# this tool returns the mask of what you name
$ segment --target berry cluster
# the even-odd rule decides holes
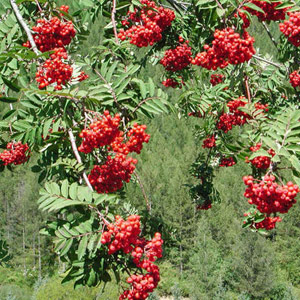
[[[234,17],[237,18],[238,16],[242,19],[243,23],[243,27],[242,25],[243,29],[244,29],[248,28],[250,25],[250,20],[248,18],[245,13],[244,13],[239,9],[238,8],[237,13],[234,14]]]
[[[71,40],[75,37],[76,31],[71,21],[67,21],[63,19],[62,20],[57,17],[54,17],[49,20],[43,19],[38,19],[37,22],[38,25],[33,27],[32,29],[36,34],[33,35],[34,40],[38,48],[42,52],[50,51],[55,48],[63,47],[70,44]],[[68,12],[69,6],[61,6],[60,10]],[[31,47],[30,42],[28,41],[22,45],[26,47]]]
[[[109,145],[118,137],[123,134],[119,129],[120,121],[120,117],[117,113],[113,118],[108,111],[104,111],[103,115],[99,118],[101,119],[89,125],[90,129],[83,129],[79,136],[84,139],[78,149],[80,151],[86,154],[92,152],[94,148],[98,148]]]
[[[102,234],[101,241],[102,244],[106,244],[110,243],[109,247],[109,254],[113,254],[119,250],[121,250],[125,253],[130,253],[134,249],[131,245],[135,245],[138,238],[141,232],[140,225],[140,216],[136,215],[130,215],[125,222],[120,216],[115,216],[115,223],[107,226],[108,231],[106,231]],[[115,239],[111,242],[112,237]]]
[[[29,148],[27,144],[23,144],[20,142],[15,143],[11,142],[7,144],[6,149],[8,150],[4,150],[1,154],[0,152],[0,160],[2,160],[5,166],[11,164],[17,165],[25,163],[29,158],[29,152],[30,152]]]
[[[236,164],[236,162],[234,158],[233,157],[230,157],[226,158],[222,158],[222,159],[219,165],[221,167],[230,167]]]
[[[113,152],[114,157],[108,155],[106,162],[101,165],[95,165],[88,177],[89,181],[98,193],[107,193],[114,192],[122,188],[124,182],[129,182],[138,160],[126,156],[131,152],[135,152],[139,154],[145,142],[148,143],[151,135],[145,134],[146,126],[135,123],[128,133],[128,141],[124,144],[124,133],[119,130],[120,121],[120,117],[117,113],[113,118],[108,111],[104,111],[103,115],[94,123],[90,124],[89,129],[83,129],[79,136],[84,139],[78,149],[79,151],[87,154],[93,151],[93,149],[107,146],[107,150]]]
[[[271,163],[271,158],[266,156],[258,156],[249,161],[248,157],[246,157],[246,161],[247,163],[251,162],[251,163],[255,168],[262,169],[268,169]],[[255,152],[259,150],[261,148],[262,144],[263,143],[258,143],[254,146],[250,147],[250,151]],[[276,154],[275,153],[273,149],[269,149],[268,152],[272,157]]]
[[[133,126],[133,128],[129,130],[128,135],[129,139],[126,144],[127,147],[129,152],[135,152],[139,155],[143,146],[143,143],[148,143],[150,138],[150,135],[146,134],[145,131],[147,127],[145,126],[147,125],[138,125],[136,122]]]
[[[247,6],[243,7],[243,9],[248,11],[251,15],[256,15],[260,21],[271,21],[284,20],[286,11],[289,8],[279,9],[275,9],[283,2],[264,1],[256,0],[252,0],[247,3],[251,3],[261,8],[264,12],[263,14],[262,12],[252,9]]]
[[[226,28],[222,30],[216,30],[214,34],[214,39],[212,42],[212,48],[208,45],[204,45],[205,51],[197,54],[196,57],[192,60],[192,64],[201,66],[209,70],[213,69],[214,71],[218,68],[225,68],[228,64],[232,64],[236,65],[250,60],[255,52],[253,45],[255,39],[252,37],[245,31],[243,35],[243,38],[231,28]]]
[[[289,75],[291,85],[295,88],[299,86],[300,86],[300,77],[299,70],[297,70],[293,72]]]
[[[210,83],[213,85],[211,86],[215,86],[223,82],[225,77],[225,76],[221,74],[212,74],[211,76]]]
[[[141,4],[143,5],[141,9],[135,9],[134,12],[128,12],[127,19],[122,21],[122,25],[130,28],[125,30],[121,29],[118,36],[121,40],[130,39],[130,43],[135,45],[139,47],[147,47],[148,45],[152,45],[162,39],[162,33],[166,28],[170,26],[172,21],[175,19],[175,15],[173,11],[169,9],[165,8],[161,6],[156,6],[155,2],[147,0],[140,0]]]
[[[55,48],[53,54],[51,54],[50,59],[47,59],[43,65],[39,69],[36,74],[36,80],[39,84],[39,89],[42,89],[46,87],[51,84],[56,83],[55,90],[62,90],[62,85],[66,85],[66,83],[70,81],[72,77],[73,69],[70,65],[64,63],[63,60],[67,60],[68,56],[64,49],[65,48]]]
[[[120,295],[119,300],[129,299],[130,300],[142,300],[147,299],[149,295],[157,286],[160,280],[159,268],[148,260],[144,260],[137,265],[137,266],[143,270],[147,270],[147,274],[136,275],[132,275],[127,279],[127,283],[131,284],[133,286],[129,289],[124,291],[122,295]]]
[[[36,80],[39,84],[39,89],[43,89],[52,84],[57,83],[54,87],[57,90],[61,90],[63,85],[66,85],[72,78],[73,68],[64,62],[68,57],[65,47],[71,43],[72,38],[74,38],[76,34],[72,21],[67,21],[62,18],[54,17],[49,20],[43,19],[37,19],[38,26],[34,26],[32,29],[36,34],[33,35],[36,45],[41,52],[54,51],[54,53],[50,55],[50,58],[46,60],[44,64],[40,66],[36,74]],[[81,71],[80,75],[74,78],[75,80],[82,81],[88,78],[88,75]],[[60,9],[68,14],[69,6],[63,5]],[[30,48],[31,46],[29,41],[28,41],[22,45]],[[62,13],[59,14],[63,17]]]
[[[275,228],[276,222],[280,222],[283,220],[279,217],[266,217],[263,221],[256,223],[253,224],[253,225],[256,229],[260,229],[271,230]]]
[[[191,47],[188,46],[188,41],[185,42],[185,43],[178,46],[174,49],[170,49],[166,50],[163,59],[160,60],[160,62],[165,68],[168,71],[174,72],[179,71],[187,67],[191,63],[192,57]]]
[[[160,233],[156,233],[153,239],[149,241],[139,237],[141,232],[140,225],[140,217],[137,215],[130,215],[125,222],[119,215],[115,217],[115,223],[107,226],[108,231],[106,231],[102,234],[101,241],[102,244],[109,244],[109,254],[113,254],[120,250],[127,254],[131,254],[133,261],[137,268],[142,270],[146,270],[147,274],[136,274],[132,275],[127,279],[127,283],[131,284],[131,288],[122,293],[119,298],[120,300],[125,299],[146,299],[149,295],[157,286],[160,279],[159,268],[152,263],[157,259],[162,257],[162,247],[163,241]]]
[[[190,112],[189,111],[188,116],[198,117],[196,118],[201,118],[205,116],[205,115],[204,111],[202,114],[201,111],[197,111],[195,112]]]
[[[178,82],[171,78],[167,78],[166,80],[161,83],[166,87],[170,87],[175,88],[180,84]]]
[[[202,147],[205,148],[211,148],[216,147],[216,140],[214,135],[210,136],[212,137],[207,137],[203,142]]]
[[[249,120],[253,117],[246,113],[239,110],[240,107],[244,107],[248,102],[245,97],[242,96],[238,98],[238,99],[230,101],[226,104],[229,109],[229,113],[223,113],[219,118],[219,120],[217,124],[217,128],[220,130],[224,131],[226,133],[231,130],[232,130],[233,126],[241,126],[245,124]],[[264,112],[259,112],[262,113],[267,112],[268,110],[268,104],[264,105],[258,102],[254,104],[256,111],[262,110]]]
[[[288,37],[288,39],[294,46],[299,47],[300,45],[300,12],[298,11],[296,12],[289,12],[288,15],[289,15],[289,19],[284,21],[284,23],[280,23],[279,26],[280,30],[284,35]]]
[[[224,131],[226,133],[231,130],[232,130],[233,126],[241,126],[245,124],[250,118],[251,120],[251,116],[246,113],[239,110],[240,107],[244,107],[247,103],[247,100],[242,96],[237,99],[230,101],[227,104],[227,108],[228,106],[230,112],[228,113],[224,113],[219,117],[219,121],[217,124],[217,128]]]
[[[248,202],[257,206],[257,209],[262,213],[270,214],[279,212],[280,213],[287,213],[290,208],[296,203],[295,197],[299,191],[299,187],[291,182],[289,182],[285,185],[281,186],[276,183],[273,175],[269,176],[265,175],[262,181],[257,180],[250,176],[244,176],[243,179],[244,183],[247,187],[245,191],[244,196],[249,199]],[[257,183],[254,182],[257,181]]]
[[[199,205],[195,208],[198,210],[207,210],[211,208],[212,206],[211,202],[208,200],[209,201],[205,201],[204,204],[200,205]]]
[[[129,182],[132,174],[135,169],[135,165],[137,164],[137,160],[130,157],[128,158],[123,153],[117,153],[113,159],[110,155],[107,157],[107,161],[102,166],[95,165],[88,176],[89,181],[98,193],[111,193],[117,191],[123,187],[123,182]]]

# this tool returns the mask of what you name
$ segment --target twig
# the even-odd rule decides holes
[[[278,68],[281,68],[285,66],[281,65],[280,65],[273,62],[265,59],[256,55],[253,55],[252,57],[258,60],[262,61],[266,63],[274,66]]]
[[[97,71],[99,70],[93,69],[94,71],[99,77],[109,88],[109,90],[114,100],[114,101],[119,109],[121,109],[120,105],[117,100],[117,97],[114,90],[112,88],[110,84],[105,78],[106,77],[102,76],[100,72]]]
[[[133,111],[132,114],[133,114],[145,103],[150,100],[157,99],[159,98],[157,97],[151,97],[147,98],[141,101],[136,107]]]
[[[247,94],[248,102],[249,103],[251,103],[251,96],[248,82],[248,78],[246,75],[244,79],[245,81],[245,85]]]
[[[142,192],[144,198],[146,202],[147,209],[150,213],[151,210],[151,207],[150,207],[148,198],[145,191],[144,187],[140,178],[137,172],[135,170],[134,172],[135,177],[136,175],[137,180]]]
[[[75,138],[73,132],[71,128],[69,128],[68,131],[69,136],[73,151],[77,161],[78,161],[78,163],[82,164],[82,161],[79,153],[77,148]],[[110,224],[109,221],[107,221],[101,212],[95,207],[91,205],[88,205],[89,208],[93,210],[95,210],[99,217],[106,225]],[[83,177],[87,185],[92,192],[93,190],[93,188],[87,176],[85,170],[83,173]]]
[[[268,35],[271,40],[276,48],[277,48],[278,45],[271,33],[269,29],[265,23],[266,22],[262,22],[262,24]]]
[[[41,14],[42,12],[43,14],[43,11],[38,1],[39,0],[35,0],[35,2]]]
[[[72,149],[78,163],[82,164],[82,161],[79,153],[77,148],[75,138],[73,132],[71,128],[68,129],[69,138],[71,143]],[[90,182],[89,181],[85,171],[83,173],[83,177],[87,185],[92,192],[93,190],[93,188]]]
[[[115,19],[116,9],[116,0],[113,0],[113,4],[111,18],[112,23],[113,27],[114,34],[116,43],[119,45],[120,43],[118,37],[116,25]]]
[[[16,16],[16,17],[24,30],[26,33],[29,41],[31,45],[32,49],[36,55],[39,55],[39,51],[34,40],[30,30],[26,23],[25,22],[22,16],[16,3],[15,4],[15,0],[10,0],[10,2]]]

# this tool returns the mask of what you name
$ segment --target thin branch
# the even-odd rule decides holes
[[[75,138],[73,132],[71,128],[69,128],[68,131],[69,137],[72,147],[74,154],[78,163],[82,164],[82,160],[78,151],[76,144]],[[110,222],[106,220],[106,219],[103,215],[98,209],[98,208],[91,205],[88,205],[89,208],[93,210],[95,210],[99,217],[99,219],[103,221],[106,225],[110,224]],[[87,176],[85,170],[83,173],[83,177],[87,185],[92,192],[93,190],[93,188]]]
[[[251,103],[251,96],[249,87],[248,78],[246,75],[244,79],[245,81],[244,80],[245,84],[247,94],[248,102],[249,103]]]
[[[94,71],[99,77],[109,88],[109,90],[114,100],[114,101],[119,109],[121,109],[120,105],[117,100],[117,97],[114,90],[112,88],[110,84],[105,78],[106,77],[102,76],[100,72],[97,71],[99,70],[93,69]]]
[[[132,114],[133,114],[145,103],[150,100],[157,99],[159,98],[157,97],[151,97],[147,98],[141,101],[136,107],[133,111]]]
[[[278,68],[281,68],[285,66],[281,65],[280,65],[273,62],[265,59],[256,55],[253,55],[252,57],[258,60],[262,61],[266,63],[274,66]]]
[[[32,49],[36,55],[39,55],[39,51],[34,40],[30,30],[26,23],[25,22],[22,16],[16,3],[15,4],[15,0],[10,0],[10,2],[16,16],[16,17],[24,30],[26,33],[29,41],[31,45]]]
[[[137,172],[135,170],[134,173],[135,177],[136,175],[137,181],[140,187],[144,198],[146,202],[147,209],[150,213],[151,209],[148,198],[145,191],[144,187],[140,178]]]
[[[68,129],[69,138],[71,143],[72,149],[78,163],[82,164],[82,161],[79,153],[77,148],[75,138],[73,132],[71,128]],[[83,177],[87,185],[92,192],[93,190],[93,188],[90,182],[89,181],[85,171],[83,173]]]
[[[112,23],[113,27],[114,34],[116,43],[119,45],[120,43],[118,37],[116,25],[115,19],[116,9],[116,0],[113,0],[113,4],[111,18]]]
[[[35,0],[35,2],[41,14],[42,12],[43,14],[43,11],[38,1],[39,0]]]
[[[277,48],[278,45],[271,33],[265,22],[262,22],[262,24],[268,35],[271,40],[276,48]]]

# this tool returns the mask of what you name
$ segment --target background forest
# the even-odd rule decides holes
[[[215,178],[215,183],[220,195],[220,202],[207,211],[197,211],[190,197],[188,185],[196,183],[196,179],[190,176],[189,169],[201,150],[201,145],[192,133],[195,125],[202,125],[200,120],[170,113],[159,115],[150,121],[142,120],[148,127],[151,139],[142,152],[137,167],[139,182],[132,182],[126,185],[123,196],[123,201],[128,203],[128,210],[137,210],[141,215],[149,202],[153,219],[157,218],[157,224],[163,224],[161,229],[168,241],[164,249],[164,258],[159,262],[162,279],[157,290],[149,299],[157,299],[168,296],[172,299],[237,299],[241,300],[254,299],[300,299],[300,246],[299,242],[300,224],[299,218],[300,206],[296,204],[272,233],[266,236],[242,228],[242,218],[249,205],[243,195],[242,175],[250,173],[250,167],[245,164],[238,164],[230,168],[221,168]],[[11,300],[35,299],[39,300],[80,299],[118,299],[118,286],[112,282],[103,287],[73,289],[72,284],[60,285],[61,277],[65,270],[65,265],[54,255],[52,242],[39,233],[46,219],[51,219],[51,214],[43,215],[37,208],[38,191],[40,187],[38,170],[34,167],[36,158],[32,157],[28,164],[15,168],[14,172],[5,169],[0,179],[0,234],[6,241],[13,256],[8,266],[0,267],[0,299]],[[276,50],[260,23],[253,23],[249,31],[256,39],[256,48],[262,54],[270,56],[276,61]],[[84,56],[90,47],[101,44],[103,25],[100,18],[89,28],[90,34],[88,38],[81,46],[78,54]],[[159,84],[163,66],[149,66],[142,75],[146,78],[151,76],[154,81]],[[279,35],[277,27],[270,26],[273,37]],[[168,91],[175,104],[176,92]],[[5,112],[4,106],[0,108],[1,113]],[[72,1],[68,1],[70,6],[72,11]],[[236,129],[237,139],[239,133]]]

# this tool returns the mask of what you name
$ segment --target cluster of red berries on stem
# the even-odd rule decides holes
[[[280,23],[279,26],[280,30],[284,35],[288,37],[289,42],[291,42],[294,46],[299,47],[300,45],[300,12],[298,11],[296,12],[288,12],[289,18],[289,19],[284,21],[284,23]]]
[[[4,150],[1,154],[0,152],[0,160],[2,160],[4,166],[11,164],[17,165],[25,163],[29,158],[29,154],[30,152],[29,147],[27,144],[23,144],[20,142],[11,142],[7,144],[6,149],[8,150]]]
[[[255,50],[253,46],[254,38],[249,35],[248,32],[244,31],[242,39],[240,34],[235,32],[232,28],[226,28],[222,30],[216,30],[214,34],[214,39],[212,42],[212,46],[204,45],[204,52],[198,53],[191,63],[195,65],[201,66],[209,70],[213,69],[214,71],[218,68],[225,68],[228,64],[232,64],[236,65],[250,60],[255,53]]]
[[[208,200],[209,201],[205,201],[202,205],[199,205],[195,208],[198,210],[207,210],[211,208],[212,207],[212,203]]]
[[[59,19],[58,17],[54,17],[49,20],[43,19],[38,19],[37,22],[38,25],[33,27],[32,29],[35,33],[33,36],[35,42],[38,48],[41,52],[44,52],[52,50],[55,48],[63,47],[70,44],[72,39],[76,36],[76,31],[72,22]],[[69,6],[61,6],[60,10],[68,12]],[[28,41],[22,45],[30,48],[31,46],[29,41]]]
[[[220,163],[219,166],[222,167],[230,167],[236,164],[236,162],[234,158],[233,157],[230,157],[226,158],[222,158]]]
[[[160,41],[162,38],[162,33],[166,28],[170,26],[172,21],[175,19],[175,15],[173,11],[169,9],[165,8],[161,6],[156,6],[155,2],[147,0],[140,0],[141,4],[143,5],[141,9],[135,8],[134,12],[128,12],[127,19],[122,21],[122,25],[130,28],[125,30],[121,29],[118,35],[121,40],[130,39],[130,43],[135,45],[139,47],[147,47],[148,45],[152,46],[156,42]]]
[[[293,72],[289,75],[291,85],[295,88],[299,86],[300,86],[300,77],[299,70],[297,70]]]
[[[262,221],[257,223],[254,223],[253,225],[256,229],[260,229],[271,230],[275,228],[277,222],[281,222],[282,220],[281,218],[277,216],[278,217],[264,217],[266,218]]]
[[[179,84],[179,83],[173,79],[172,78],[168,78],[164,81],[162,81],[162,84],[166,87],[170,87],[175,88],[180,85]]]
[[[267,156],[258,156],[249,161],[248,157],[246,157],[246,161],[247,163],[251,162],[251,163],[255,168],[262,169],[268,169],[270,166],[271,162],[271,158]],[[263,143],[258,143],[254,146],[250,147],[250,151],[255,152],[259,150],[261,148],[262,144]],[[275,156],[275,152],[273,149],[269,149],[268,152],[272,157]]]
[[[237,99],[230,101],[226,104],[229,109],[229,113],[223,113],[219,118],[219,122],[218,120],[217,127],[218,129],[223,131],[226,133],[231,130],[232,130],[233,126],[241,126],[245,124],[248,120],[252,119],[252,116],[238,109],[241,107],[243,107],[248,103],[247,99],[243,96],[242,96]],[[262,110],[263,111],[259,113],[263,113],[268,111],[268,106],[267,104],[265,105],[258,102],[254,104],[256,111],[258,111]]]
[[[211,82],[212,86],[215,86],[223,82],[225,77],[223,74],[212,74],[210,80],[210,84]]]
[[[283,2],[264,1],[256,0],[252,0],[247,3],[251,3],[262,9],[264,13],[261,12],[253,9],[247,6],[244,6],[243,9],[248,11],[251,15],[256,15],[260,21],[273,21],[284,20],[286,11],[288,8],[279,9],[275,9]]]
[[[251,204],[256,205],[258,210],[262,213],[270,214],[273,213],[287,213],[290,208],[297,202],[295,198],[299,192],[299,187],[291,182],[289,182],[285,185],[278,185],[275,181],[275,177],[272,175],[265,175],[262,181],[253,178],[252,176],[244,176],[243,179],[244,183],[247,187],[245,191],[244,196],[250,200],[247,201]]]
[[[125,220],[119,216],[115,216],[115,223],[107,225],[107,231],[103,232],[101,239],[101,244],[108,244],[109,254],[113,254],[120,250],[127,254],[131,254],[134,263],[141,271],[141,274],[136,274],[132,275],[127,279],[127,283],[131,284],[131,288],[122,293],[119,298],[121,300],[126,299],[130,299],[134,300],[139,299],[146,299],[149,295],[157,286],[160,279],[159,269],[153,262],[158,258],[162,258],[162,247],[163,241],[160,233],[155,233],[153,240],[148,241],[140,237],[141,230],[140,227],[140,216],[136,215],[131,215]],[[148,273],[144,274],[141,270],[145,270]]]
[[[123,182],[130,182],[131,176],[135,169],[135,165],[137,164],[137,160],[130,157],[127,158],[125,154],[117,153],[114,158],[108,155],[106,162],[102,165],[95,165],[88,176],[89,181],[98,193],[111,193],[117,191],[123,187]]]
[[[202,148],[211,148],[216,147],[216,140],[214,135],[213,135],[209,137],[208,137],[203,141]]]
[[[78,148],[79,151],[87,154],[93,151],[93,149],[107,146],[107,150],[113,152],[114,157],[109,155],[105,163],[101,165],[95,165],[88,176],[89,181],[98,193],[107,193],[114,192],[122,188],[124,182],[129,182],[132,174],[134,171],[137,160],[126,156],[131,152],[135,152],[139,154],[142,149],[144,143],[149,143],[150,136],[145,131],[147,127],[144,125],[133,124],[133,126],[128,132],[128,138],[127,142],[124,142],[124,132],[119,130],[120,122],[120,117],[117,113],[113,118],[108,111],[104,111],[103,115],[96,121],[89,125],[89,129],[84,129],[79,135],[83,140],[81,144]]]
[[[150,138],[150,135],[146,134],[145,130],[147,129],[146,125],[139,125],[136,123],[135,123],[132,128],[133,129],[130,129],[127,135],[128,135],[129,139],[126,144],[127,147],[129,152],[135,152],[139,155],[141,151],[143,146],[143,143],[148,143]]]
[[[167,71],[176,72],[181,70],[187,67],[191,63],[192,57],[191,47],[188,46],[188,41],[184,42],[186,43],[180,45],[173,49],[170,49],[166,50],[163,59],[160,60],[160,63],[164,66]]]
[[[243,29],[244,29],[248,28],[250,25],[250,21],[245,13],[243,12],[239,9],[238,8],[237,13],[234,14],[234,17],[237,18],[238,16],[242,19],[243,23],[243,27],[242,25]]]
[[[69,57],[63,48],[55,48],[53,54],[51,54],[50,59],[47,59],[44,63],[39,69],[36,74],[36,80],[39,84],[39,89],[42,89],[46,87],[51,84],[56,83],[55,90],[62,90],[62,85],[66,85],[66,83],[70,81],[72,77],[73,69],[71,66],[62,61],[65,60]]]
[[[79,136],[84,139],[78,149],[80,151],[84,153],[88,153],[92,152],[94,148],[98,148],[109,145],[118,137],[124,134],[119,130],[120,120],[120,115],[116,114],[113,118],[108,111],[104,111],[104,112],[100,119],[93,123],[89,125],[89,129],[83,129]]]
[[[57,90],[62,90],[63,86],[67,84],[72,79],[73,69],[69,64],[65,63],[68,57],[65,47],[71,43],[72,38],[74,38],[76,34],[73,23],[62,18],[53,17],[49,21],[45,19],[37,19],[38,26],[34,26],[32,30],[37,33],[33,35],[36,45],[41,52],[54,51],[54,53],[50,55],[50,58],[45,61],[45,63],[40,66],[36,74],[36,80],[39,84],[39,89],[43,89],[52,84],[57,84],[53,87]],[[81,71],[80,75],[74,78],[75,80],[82,81],[88,78],[88,75]],[[68,13],[69,7],[63,4],[60,8],[60,10]],[[28,41],[22,45],[26,47],[32,47]],[[62,12],[60,16],[63,16]]]

